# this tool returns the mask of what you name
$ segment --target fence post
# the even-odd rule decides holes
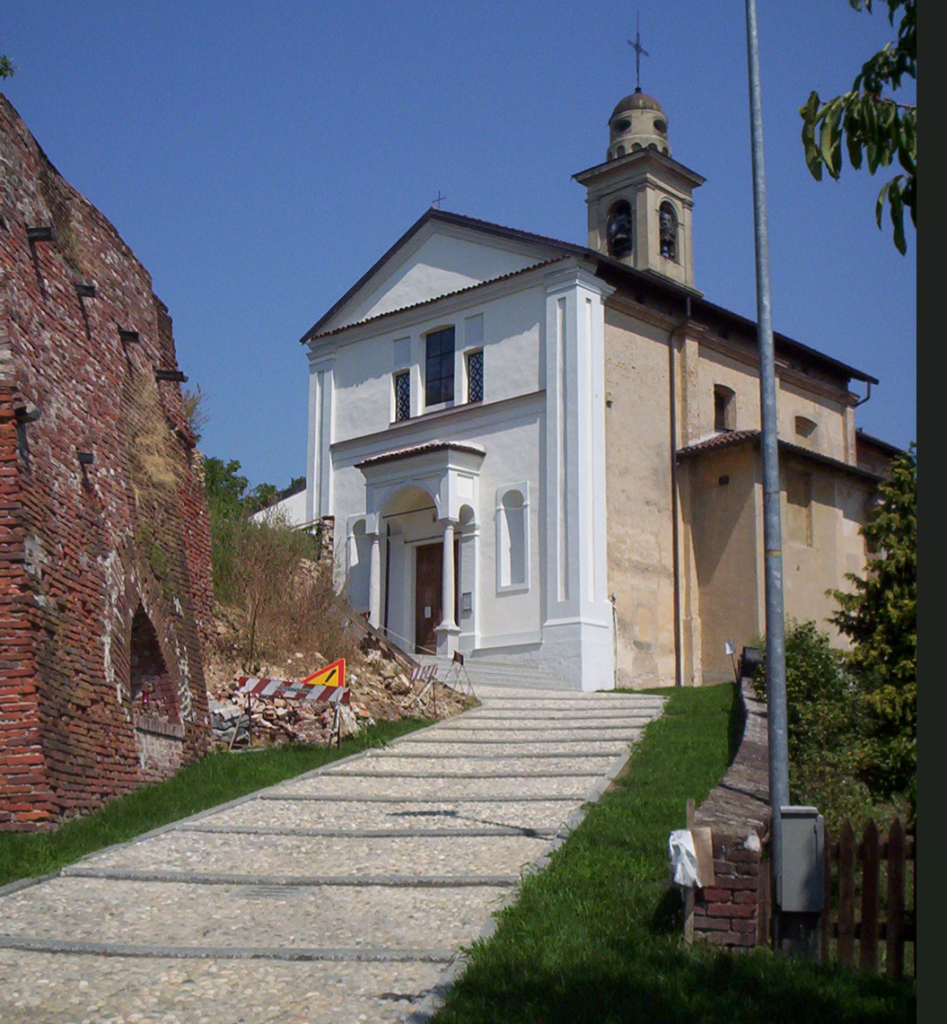
[[[877,826],[872,818],[866,826],[861,845],[862,875],[862,890],[859,965],[862,970],[873,971],[877,963],[877,950],[879,907],[879,846]]]
[[[840,831],[838,864],[839,870],[838,952],[839,960],[847,966],[852,966],[854,961],[855,907],[854,891],[856,846],[854,831],[850,821],[846,819]]]
[[[903,978],[904,958],[905,892],[904,881],[905,835],[903,827],[899,819],[895,819],[890,828],[888,840],[886,936],[886,973],[889,978],[898,979]]]
[[[833,842],[831,832],[826,828],[824,833],[823,864],[824,905],[820,923],[820,959],[823,963],[828,962],[830,954],[830,943],[832,915],[832,887],[831,883],[832,849]]]

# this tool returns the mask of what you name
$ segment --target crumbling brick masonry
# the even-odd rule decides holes
[[[201,657],[202,636],[211,624],[209,533],[200,459],[185,413],[168,310],[152,292],[150,276],[105,217],[59,175],[6,98],[0,95],[0,829],[34,830],[95,807],[111,796],[167,775],[208,749],[209,721]]]

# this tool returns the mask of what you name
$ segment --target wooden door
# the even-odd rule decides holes
[[[442,584],[443,544],[438,542],[417,546],[416,551],[415,609],[415,644],[417,653],[436,653],[436,640],[435,628],[442,620]]]

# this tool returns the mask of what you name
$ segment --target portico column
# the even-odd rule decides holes
[[[454,534],[454,521],[448,518],[444,523],[444,529],[442,571],[442,616],[441,627],[456,628],[454,617],[455,589]]]
[[[369,622],[373,627],[378,628],[380,624],[381,600],[381,582],[380,537],[378,533],[371,534],[372,540],[369,568]]]

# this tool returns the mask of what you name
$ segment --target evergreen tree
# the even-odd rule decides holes
[[[916,772],[916,651],[917,641],[916,534],[917,469],[915,445],[893,461],[889,478],[878,489],[878,508],[862,530],[870,552],[864,577],[848,574],[852,592],[833,591],[840,608],[831,620],[855,645],[849,656],[851,667],[858,676],[872,723],[868,762],[871,788],[880,795],[913,789]]]

